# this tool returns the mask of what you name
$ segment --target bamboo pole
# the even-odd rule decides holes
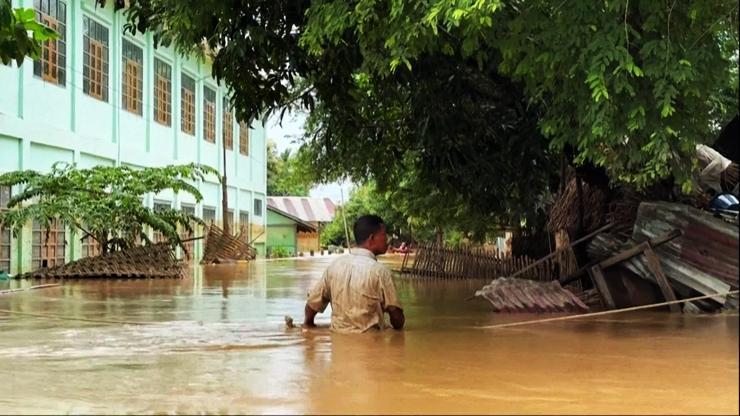
[[[721,296],[725,296],[737,294],[739,290],[733,290],[721,293],[717,293],[684,299],[631,307],[618,309],[573,315],[516,322],[477,327],[473,328],[480,329],[495,329],[549,322],[571,320],[627,312],[639,310],[649,309],[700,300]]]

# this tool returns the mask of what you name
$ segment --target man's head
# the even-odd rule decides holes
[[[358,246],[369,250],[377,255],[386,253],[387,247],[387,242],[386,227],[381,218],[375,215],[365,215],[358,218],[354,224],[353,229],[356,242]]]

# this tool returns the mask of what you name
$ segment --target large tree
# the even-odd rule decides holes
[[[348,43],[357,45],[363,57],[361,70],[382,79],[426,65],[429,55],[443,55],[458,60],[472,60],[482,67],[491,62],[500,75],[522,82],[528,103],[540,109],[539,130],[555,150],[570,145],[576,150],[576,163],[587,161],[606,168],[614,179],[643,186],[671,174],[686,185],[688,181],[695,144],[713,140],[721,126],[737,114],[738,3],[730,0],[693,2],[620,0],[614,1],[571,2],[542,0],[526,2],[460,1],[377,2],[371,0],[318,2],[309,9],[307,27],[301,42],[315,57],[335,54],[334,49]]]
[[[572,2],[557,0],[514,1],[440,0],[302,0],[131,0],[127,15],[137,30],[155,30],[155,40],[173,44],[180,50],[208,50],[213,56],[214,75],[233,89],[233,102],[241,119],[251,120],[288,103],[319,110],[312,117],[309,160],[330,178],[344,172],[357,179],[375,178],[380,188],[402,181],[409,174],[418,185],[407,189],[411,193],[438,192],[437,206],[459,202],[483,217],[506,218],[510,222],[529,217],[537,197],[546,191],[552,156],[568,146],[574,149],[575,164],[586,161],[607,168],[613,180],[644,186],[670,174],[687,186],[695,144],[711,140],[717,128],[737,112],[737,3],[730,0],[690,2],[635,0]]]

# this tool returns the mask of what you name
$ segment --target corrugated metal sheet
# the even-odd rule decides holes
[[[558,281],[546,282],[538,282],[530,280],[513,278],[499,278],[475,292],[476,296],[482,297],[489,301],[496,312],[549,312],[586,311],[590,309],[581,300],[568,290],[561,287]]]
[[[682,236],[656,248],[655,251],[660,261],[660,265],[674,290],[684,298],[693,295],[692,290],[704,295],[723,293],[738,287],[738,227],[713,216],[709,213],[687,205],[665,202],[644,202],[640,204],[631,240],[623,246],[645,241],[675,229],[683,231]],[[603,258],[616,253],[608,247],[623,247],[613,242],[614,238],[606,235],[598,235],[589,246],[589,254],[595,258]],[[647,279],[654,280],[654,276],[648,269],[644,256],[637,256],[623,263],[624,267]],[[736,297],[717,296],[711,299],[719,305],[731,306],[736,303]]]
[[[738,227],[708,213],[686,205],[660,202],[656,203],[641,203],[633,234],[633,241],[643,241],[666,229],[679,229],[685,232],[683,236],[655,250],[663,259],[674,261],[680,260],[682,266],[694,270],[691,277],[697,277],[697,272],[725,282],[734,288],[738,288]]]
[[[306,222],[330,222],[333,220],[336,208],[333,202],[328,198],[294,197],[285,197],[271,196],[267,198],[268,206],[290,214]]]

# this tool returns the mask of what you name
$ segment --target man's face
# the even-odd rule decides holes
[[[371,250],[374,254],[378,255],[386,253],[388,244],[387,243],[387,239],[386,228],[385,224],[382,224],[379,230],[370,236],[370,243]]]

